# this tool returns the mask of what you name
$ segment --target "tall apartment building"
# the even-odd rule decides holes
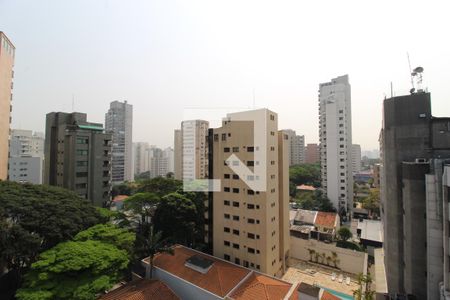
[[[32,183],[35,184],[42,184],[43,180],[43,170],[44,148],[44,134],[35,132],[34,134],[31,130],[24,130],[12,129],[11,134],[9,153],[9,160],[8,179],[11,181]]]
[[[168,147],[163,150],[163,155],[167,160],[167,173],[174,173],[174,149],[170,147]]]
[[[305,140],[304,135],[296,135],[295,131],[290,129],[286,129],[282,131],[289,136],[290,143],[288,153],[289,166],[297,165],[305,163]]]
[[[132,112],[133,107],[125,101],[123,103],[118,101],[114,101],[110,103],[110,108],[105,115],[105,128],[107,132],[112,134],[112,180],[113,184],[120,183],[127,181],[133,181],[134,178],[132,160],[132,121],[133,117]]]
[[[174,164],[175,178],[181,180],[187,180],[204,179],[208,178],[208,145],[207,141],[209,122],[202,120],[186,120],[181,123],[181,130],[175,130],[174,139]]]
[[[179,129],[175,129],[174,132],[174,175],[175,179],[180,180],[182,180],[182,139],[181,130]]]
[[[228,114],[222,123],[222,127],[209,130],[209,178],[221,180],[221,187],[220,192],[210,192],[208,207],[210,212],[207,227],[214,255],[244,266],[259,270],[265,273],[276,276],[282,275],[286,267],[286,261],[289,256],[289,227],[288,206],[289,202],[288,179],[288,172],[289,164],[288,160],[289,136],[277,131],[278,123],[277,114],[266,109]],[[236,168],[242,168],[240,172],[235,172]]]
[[[390,294],[412,294],[418,299],[438,299],[436,293],[439,289],[438,284],[439,279],[436,274],[442,274],[442,265],[449,260],[447,256],[443,258],[441,252],[442,246],[436,246],[436,241],[442,237],[439,232],[441,225],[436,226],[436,222],[442,224],[438,219],[449,213],[436,204],[436,199],[440,197],[441,188],[436,188],[435,184],[441,180],[443,168],[436,164],[436,159],[443,159],[450,158],[450,133],[449,126],[450,118],[437,118],[432,116],[430,94],[421,92],[409,95],[390,98],[384,100],[383,114],[383,123],[380,141],[382,163],[380,167],[381,173],[381,214],[384,231],[384,244],[385,262],[388,290]],[[443,226],[448,229],[448,222]],[[441,271],[436,270],[440,265]]]
[[[173,172],[173,149],[169,147],[163,150],[154,146],[153,146],[148,149],[148,157],[150,174],[150,178],[161,177],[166,177],[169,173]]]
[[[146,142],[135,142],[137,143],[133,143],[133,151],[134,171],[135,175],[138,175],[143,173],[149,171],[149,160],[148,151],[150,148],[149,144]]]
[[[361,164],[361,146],[357,144],[353,144],[352,147],[352,170],[353,174],[357,174],[357,173],[361,172],[362,165]]]
[[[305,152],[305,162],[309,164],[318,163],[320,162],[320,148],[318,144],[312,143],[308,143],[310,144],[307,144]]]
[[[111,165],[112,137],[110,133],[105,133],[102,124],[87,122],[87,115],[83,113],[73,113],[53,112],[47,114],[46,119],[45,146],[45,170],[44,183],[69,189],[74,191],[80,196],[90,200],[94,205],[101,206],[109,204],[111,197]]]
[[[14,73],[13,69],[14,65],[15,48],[11,41],[7,37],[4,33],[0,31],[0,180],[6,180],[8,172],[8,145],[10,129],[12,105],[12,99],[13,81]]]
[[[352,162],[352,134],[351,111],[351,90],[347,74],[333,79],[329,82],[323,83],[319,85],[319,126],[320,148],[321,166],[322,186],[327,196],[331,201],[341,216],[344,215],[353,208],[353,185]]]

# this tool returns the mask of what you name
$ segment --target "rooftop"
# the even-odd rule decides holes
[[[297,190],[308,191],[314,191],[317,189],[313,186],[309,185],[300,185],[296,187]]]
[[[137,279],[139,280],[132,281],[104,295],[99,298],[99,300],[145,300],[149,299],[156,300],[179,300],[180,298],[174,294],[172,290],[164,283],[158,280],[153,280]]]
[[[382,232],[383,230],[381,221],[377,220],[363,220],[362,222],[358,222],[358,229],[361,230],[361,234],[360,239],[368,240],[373,241],[379,242],[383,242]]]
[[[154,257],[154,266],[161,269],[212,293],[223,298],[240,282],[252,271],[247,269],[202,253],[179,245],[173,247],[174,251],[174,255],[166,254],[159,254]],[[197,260],[202,258],[208,261],[212,261],[212,263],[208,270],[204,273],[191,267],[186,266],[186,262],[193,257],[194,255]],[[148,258],[143,261],[148,263]]]
[[[263,300],[282,299],[287,295],[291,288],[292,284],[266,276],[256,273],[252,273],[230,296],[231,299],[240,300],[247,300],[259,299]]]
[[[315,221],[315,225],[317,225],[329,228],[333,228],[336,226],[337,214],[338,213],[328,212],[320,212],[320,210],[317,214]]]
[[[117,197],[116,195],[112,201],[114,202],[118,202],[123,201],[129,197],[128,195],[117,195]]]
[[[294,220],[297,222],[306,223],[311,225],[315,223],[316,215],[317,215],[317,211],[312,211],[308,210],[298,209]]]

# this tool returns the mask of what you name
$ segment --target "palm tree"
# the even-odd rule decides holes
[[[323,253],[322,252],[321,257],[322,262],[320,263],[325,264],[326,256],[326,255],[327,254]]]
[[[173,255],[175,251],[170,247],[166,246],[167,239],[162,239],[162,232],[160,231],[155,233],[152,225],[149,230],[149,234],[144,243],[145,250],[149,257],[149,262],[146,266],[146,272],[145,276],[147,279],[151,279],[153,275],[154,261],[154,256],[158,253],[167,253]]]
[[[338,256],[336,252],[332,251],[331,254],[332,254],[332,258],[331,258],[333,262],[335,268],[337,268],[337,265],[339,261],[338,257],[337,259]]]
[[[371,290],[371,286],[372,280],[370,273],[366,274],[368,275],[359,274],[358,277],[358,286],[359,286],[357,290],[353,290],[353,296],[354,296],[356,300],[373,300],[374,293],[375,292]]]
[[[330,265],[330,261],[332,261],[332,258],[329,256],[326,257],[328,267]]]

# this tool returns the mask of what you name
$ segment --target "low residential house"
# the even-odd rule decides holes
[[[154,279],[166,284],[168,288],[183,300],[205,300],[215,299],[248,300],[256,299],[267,300],[283,299],[290,300],[305,299],[300,297],[299,285],[290,283],[259,272],[255,270],[243,267],[222,259],[179,245],[173,246],[174,254],[158,253],[154,259]],[[311,298],[319,300],[330,298],[321,298],[326,294],[324,290],[320,288],[314,288],[320,290],[316,298]],[[148,258],[141,261],[145,267],[149,264]]]
[[[137,280],[129,282],[115,289],[100,297],[99,300],[146,300],[150,299],[155,300],[181,300],[166,284],[158,280],[137,279]]]
[[[333,240],[340,226],[340,219],[338,213],[328,212],[312,211],[300,209],[295,211],[295,215],[291,209],[290,218],[293,218],[290,229],[292,235],[300,238],[307,239],[311,238],[324,241],[324,240],[331,241]]]
[[[113,198],[111,206],[111,210],[119,211],[123,209],[124,203],[124,201],[130,196],[126,195],[118,195]]]

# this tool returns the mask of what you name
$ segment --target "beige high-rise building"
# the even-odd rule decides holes
[[[174,135],[174,159],[175,179],[190,181],[188,180],[204,179],[208,178],[208,145],[207,141],[209,125],[209,122],[202,120],[186,120],[181,123],[181,130],[175,130]]]
[[[10,126],[11,120],[13,79],[14,75],[13,71],[14,63],[15,47],[3,32],[0,31],[0,180],[6,180],[8,171],[8,159]]]
[[[174,175],[175,179],[180,180],[182,179],[182,140],[181,131],[180,129],[176,129],[175,131],[174,129]]]
[[[289,255],[288,180],[289,163],[288,159],[289,139],[288,135],[278,132],[278,123],[277,114],[266,109],[256,110],[230,114],[224,119],[220,128],[210,129],[209,140],[210,161],[209,166],[211,171],[209,175],[210,179],[220,180],[221,187],[219,192],[213,192],[209,194],[209,203],[210,213],[208,227],[212,241],[212,251],[214,255],[244,266],[255,269],[273,276],[282,276],[286,267],[286,261]]]

